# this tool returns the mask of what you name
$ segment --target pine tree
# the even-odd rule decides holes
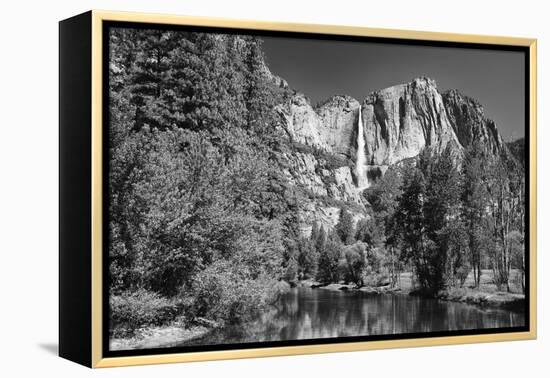
[[[418,279],[420,283],[423,287],[429,287],[429,244],[425,234],[426,226],[424,216],[424,204],[426,189],[424,175],[420,169],[414,168],[405,175],[403,183],[403,191],[398,201],[398,206],[395,213],[396,229],[400,236],[402,247],[402,257],[405,263],[411,262],[415,268]]]
[[[318,238],[319,237],[320,229],[319,223],[316,221],[315,221],[312,226],[311,235],[310,234],[310,239],[314,245],[315,245]]]
[[[308,278],[315,277],[317,271],[318,259],[318,254],[316,250],[313,242],[307,238],[303,237],[298,240],[298,251],[297,262],[300,274],[299,275],[300,278]]]
[[[363,242],[370,246],[372,248],[378,248],[383,246],[384,242],[384,235],[383,226],[380,221],[374,217],[370,217],[359,220],[356,225],[356,233],[354,239],[358,241]]]
[[[341,256],[341,244],[337,241],[332,238],[328,239],[325,246],[321,252],[319,256],[317,278],[319,281],[327,284],[333,282],[338,282],[339,278],[339,263]]]
[[[396,219],[395,214],[401,192],[402,182],[402,178],[399,169],[390,168],[382,178],[364,192],[366,198],[372,209],[374,221],[380,233],[380,239],[383,240],[385,247],[385,262],[391,281],[392,287],[396,285],[398,281],[401,264],[398,249],[400,243],[399,234],[396,229]],[[357,224],[358,232],[357,239],[361,240],[359,233],[361,227]],[[374,239],[376,245],[377,236]],[[375,231],[373,234],[378,235]]]
[[[320,255],[324,250],[326,246],[327,240],[327,234],[324,227],[322,226],[321,225],[318,236],[315,240],[315,248],[318,254]]]
[[[355,227],[353,217],[351,213],[345,208],[341,208],[340,211],[339,218],[338,222],[335,227],[335,231],[342,243],[348,245],[354,243],[355,231]]]

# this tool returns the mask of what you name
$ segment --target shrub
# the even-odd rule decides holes
[[[267,303],[272,304],[279,300],[281,296],[289,292],[290,288],[290,284],[285,281],[281,280],[282,281],[278,281],[273,285],[268,288],[267,295]]]
[[[238,323],[248,319],[260,310],[277,299],[283,287],[275,280],[264,275],[253,279],[248,275],[246,266],[220,260],[215,262],[197,275],[193,282],[193,295],[195,299],[193,305],[193,316],[202,317],[215,321],[225,323]]]
[[[364,281],[364,273],[367,266],[366,255],[366,244],[358,242],[350,246],[346,246],[344,249],[344,255],[346,266],[346,281],[350,281],[354,283],[358,286],[363,286]]]
[[[365,273],[364,276],[364,285],[370,287],[374,287],[385,286],[388,282],[389,281],[388,276],[382,273],[370,272],[372,273]]]
[[[469,274],[471,270],[470,264],[466,263],[456,269],[456,277],[458,281],[458,286],[463,287]]]
[[[119,295],[113,295],[110,299],[110,319],[111,325],[110,329],[113,336],[128,336],[133,334],[137,329],[148,326],[154,326],[161,325],[174,320],[181,311],[181,303],[179,306],[177,301],[168,299],[155,293],[141,289],[133,292],[126,291]]]

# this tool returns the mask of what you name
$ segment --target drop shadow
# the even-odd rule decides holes
[[[40,343],[39,342],[38,347],[45,351],[49,353],[57,356],[58,354],[58,344],[56,343]]]

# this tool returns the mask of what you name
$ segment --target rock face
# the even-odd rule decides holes
[[[438,91],[434,81],[426,78],[419,78],[410,83],[395,86],[370,94],[364,102],[362,115],[365,131],[365,141],[367,160],[367,165],[384,166],[392,165],[405,159],[417,156],[424,147],[429,147],[436,152],[442,152],[450,143],[455,149],[460,149],[459,143],[448,118],[442,97]]]
[[[289,182],[305,190],[307,193],[316,197],[327,197],[336,201],[349,202],[357,204],[362,204],[360,193],[355,186],[350,167],[346,166],[331,169],[327,169],[327,161],[322,156],[320,157],[312,153],[300,152],[291,153],[286,155],[287,163],[287,168],[285,172]]]
[[[293,141],[332,153],[347,157],[351,156],[355,133],[355,126],[357,122],[359,102],[348,96],[335,96],[329,99],[317,109],[313,108],[307,98],[301,94],[295,94],[287,108],[280,107],[279,111],[284,120],[285,126]]]
[[[416,157],[423,149],[428,148],[436,155],[449,147],[459,160],[464,150],[474,141],[481,141],[492,154],[498,154],[508,150],[493,121],[486,118],[479,103],[453,90],[440,94],[434,80],[422,77],[407,83],[394,86],[369,94],[362,102],[348,96],[337,95],[332,97],[317,107],[313,107],[304,94],[296,93],[287,104],[282,104],[277,109],[281,117],[283,128],[296,151],[287,155],[288,167],[287,175],[292,183],[309,195],[310,201],[303,204],[300,217],[304,225],[303,232],[307,234],[311,228],[311,224],[316,221],[328,228],[332,228],[338,220],[339,204],[352,204],[354,216],[358,219],[366,216],[366,203],[361,195],[363,188],[358,187],[356,160],[358,141],[358,121],[361,116],[363,128],[365,163],[364,170],[370,183],[374,182],[385,174],[388,167]]]
[[[521,138],[511,142],[507,143],[508,150],[509,150],[511,154],[515,157],[518,162],[525,166],[526,161],[525,148],[525,138]]]
[[[418,155],[423,148],[428,147],[438,154],[449,145],[459,153],[464,144],[458,139],[456,129],[466,129],[474,118],[469,118],[462,122],[463,118],[449,118],[443,96],[439,93],[435,82],[427,78],[417,78],[410,83],[398,85],[372,93],[363,101],[361,115],[364,127],[364,131],[366,162],[369,179],[381,176],[389,166]],[[334,96],[315,110],[303,95],[298,94],[291,100],[290,107],[280,109],[288,133],[294,141],[344,157],[354,159],[357,152],[357,128],[360,102],[348,96]],[[488,120],[482,128],[490,130],[493,125]]]
[[[284,171],[290,184],[299,189],[303,196],[299,206],[300,210],[298,215],[301,230],[304,235],[309,235],[314,222],[317,222],[327,230],[332,229],[338,221],[341,206],[345,204],[351,205],[355,208],[354,214],[357,220],[366,217],[366,211],[360,190],[356,187],[350,166],[329,167],[326,155],[321,155],[310,152],[293,152],[285,155],[287,169]]]
[[[351,97],[347,96],[334,96],[321,105],[316,111],[320,118],[320,123],[322,127],[321,137],[330,152],[351,158],[355,157],[355,152],[356,143],[359,102]]]
[[[455,133],[462,146],[468,146],[474,141],[481,143],[492,153],[496,154],[502,151],[504,147],[504,143],[498,131],[494,122],[485,117],[483,107],[475,100],[460,93],[456,90],[451,90],[444,93],[443,98],[447,112]]]

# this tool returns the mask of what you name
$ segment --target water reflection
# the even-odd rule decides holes
[[[283,297],[278,304],[262,314],[255,320],[243,326],[230,327],[215,331],[200,339],[194,340],[183,345],[237,343],[305,339],[427,332],[523,326],[525,319],[524,314],[498,309],[484,309],[470,305],[402,295],[370,295],[360,292],[344,292],[319,289],[295,288]]]

